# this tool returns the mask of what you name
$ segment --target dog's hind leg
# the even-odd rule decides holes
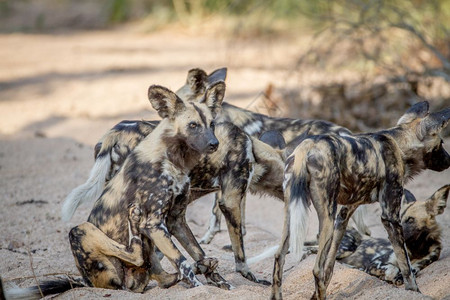
[[[200,244],[209,244],[217,233],[220,232],[221,215],[219,206],[219,202],[222,195],[221,191],[219,191],[215,193],[215,195],[214,202],[210,218],[209,225],[208,229],[204,236],[200,239]]]
[[[325,269],[327,257],[331,247],[333,236],[334,218],[332,214],[326,208],[324,212],[323,210],[324,202],[321,206],[315,207],[318,213],[320,230],[319,237],[319,242],[318,251],[315,264],[313,269],[313,273],[315,281],[315,292],[312,298],[315,299],[325,299],[326,295],[326,276]],[[334,265],[333,263],[329,276],[331,277]]]
[[[285,205],[285,217],[282,236],[281,242],[279,247],[275,255],[274,265],[273,270],[273,278],[271,295],[270,299],[275,299],[277,300],[282,299],[282,292],[281,288],[282,282],[283,269],[285,261],[285,257],[287,253],[289,248],[290,228],[290,222],[288,208],[290,203],[286,202]]]
[[[330,250],[333,244],[334,230],[337,208],[337,197],[339,189],[339,173],[336,166],[330,168],[325,157],[322,158],[323,165],[320,164],[314,165],[315,170],[310,172],[319,171],[314,177],[312,176],[309,183],[310,189],[311,200],[317,212],[319,221],[319,242],[318,251],[313,272],[315,283],[315,292],[312,298],[319,299],[326,299],[327,278],[331,278],[333,272],[335,257],[332,258],[328,266],[327,261],[330,256]],[[340,239],[337,245],[339,245]]]
[[[87,222],[75,227],[70,231],[69,235],[72,251],[78,267],[84,278],[94,286],[117,289],[118,288],[130,289],[142,291],[148,283],[148,276],[145,267],[136,269],[128,274],[120,267],[120,263],[114,262],[113,258],[117,258],[136,267],[140,267],[144,264],[142,242],[139,233],[139,225],[142,219],[142,212],[140,208],[132,205],[129,209],[128,220],[130,241],[128,246],[123,245],[110,238],[98,228],[91,223]]]
[[[140,238],[132,237],[130,247],[122,245],[111,239],[91,223],[86,222],[71,229],[69,236],[71,247],[77,266],[85,280],[92,286],[113,289],[122,289],[126,288],[124,281],[125,275],[123,269],[113,260],[116,258],[136,266],[142,266],[144,261],[142,255],[142,244]]]
[[[405,285],[405,289],[420,292],[417,285],[414,273],[413,274],[404,239],[403,230],[401,223],[400,216],[401,201],[403,190],[401,183],[395,182],[389,183],[387,181],[380,203],[382,210],[381,220],[388,234],[388,237],[393,247],[397,260],[398,266],[402,273]],[[395,176],[391,175],[387,178],[395,178]]]
[[[332,275],[337,253],[341,242],[346,230],[348,222],[354,211],[356,210],[358,206],[342,206],[339,211],[336,218],[334,226],[333,237],[331,246],[329,251],[327,254],[327,258],[324,269],[325,275],[325,288],[329,285]]]

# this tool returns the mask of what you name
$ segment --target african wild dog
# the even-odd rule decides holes
[[[143,292],[150,279],[155,279],[163,286],[170,286],[182,279],[192,286],[202,285],[195,275],[196,271],[204,274],[209,282],[224,288],[232,288],[215,270],[218,260],[207,258],[201,248],[191,244],[195,239],[184,218],[176,211],[178,203],[189,199],[190,185],[189,173],[205,153],[212,154],[218,150],[219,142],[215,135],[215,117],[223,99],[225,87],[224,82],[218,82],[207,90],[203,100],[193,103],[183,101],[173,92],[160,86],[151,86],[148,92],[149,100],[162,119],[150,134],[138,144],[127,157],[118,173],[110,180],[99,199],[95,203],[87,222],[72,228],[69,234],[69,239],[76,264],[87,286]],[[178,274],[168,274],[163,270],[155,253],[156,246],[178,270]],[[172,233],[195,260],[193,269],[171,239]],[[71,279],[65,279],[66,284]]]
[[[400,218],[401,199],[405,182],[426,168],[440,172],[450,166],[450,156],[442,146],[442,140],[439,136],[440,131],[446,126],[450,117],[450,108],[429,115],[427,101],[415,104],[402,116],[394,128],[376,132],[351,136],[321,135],[308,137],[300,144],[286,161],[285,176],[285,210],[286,214],[282,238],[274,263],[272,290],[272,298],[281,299],[281,286],[284,261],[288,248],[298,258],[301,254],[308,222],[308,208],[312,202],[318,214],[320,231],[318,253],[313,272],[315,280],[315,291],[313,298],[324,299],[332,275],[337,251],[350,217],[358,205],[379,201],[382,209],[382,222],[387,232],[407,289],[419,292],[404,243],[403,231]]]
[[[271,117],[263,114],[257,113],[238,107],[226,102],[222,103],[222,110],[218,117],[218,122],[230,122],[237,126],[250,136],[254,136],[260,138],[275,138],[270,145],[283,149],[286,145],[287,152],[295,147],[301,140],[302,136],[329,133],[349,135],[353,133],[347,129],[327,121],[319,120],[308,120],[285,118]],[[205,71],[198,69],[194,69],[188,72],[187,83],[178,92],[182,91],[182,95],[192,100],[197,98],[211,82],[218,79],[225,80],[227,71],[225,67],[214,71],[208,76]],[[216,196],[212,211],[209,228],[205,234],[200,240],[200,243],[209,243],[220,230],[219,198]],[[360,231],[370,235],[370,231],[364,223],[362,219],[363,210],[359,209],[353,218],[357,227]],[[243,202],[242,220],[242,224],[245,224],[244,220],[245,214],[244,210],[245,204]],[[269,133],[272,137],[267,137]],[[241,229],[245,232],[245,228]]]
[[[183,220],[188,203],[197,199],[204,195],[217,191],[225,196],[221,198],[220,205],[227,219],[230,237],[235,255],[236,265],[236,270],[248,279],[257,282],[268,283],[257,279],[250,271],[246,263],[241,228],[241,202],[248,190],[261,193],[266,193],[279,198],[283,198],[282,183],[282,177],[278,175],[283,172],[284,165],[283,152],[275,150],[271,147],[246,134],[231,123],[218,123],[215,129],[215,134],[220,143],[216,152],[206,155],[197,161],[197,165],[192,169],[189,175],[191,186],[191,194],[190,199],[180,197],[171,209],[171,213],[178,217],[167,221],[167,227],[172,228],[177,228],[179,220]],[[126,137],[128,143],[136,145],[135,141],[146,139],[140,135],[143,131],[141,121],[141,131],[130,131]],[[188,243],[192,247],[200,248],[195,240]],[[150,130],[154,128],[152,123],[144,123],[150,125],[144,128]],[[136,127],[126,126],[127,130]],[[79,204],[86,199],[81,199]],[[121,138],[125,137],[122,133]]]
[[[446,206],[447,199],[450,191],[450,185],[445,185],[438,190],[429,198],[423,201],[417,201],[412,193],[405,189],[402,200],[400,215],[405,240],[405,244],[411,264],[412,270],[415,275],[433,262],[439,259],[440,253],[442,249],[441,236],[442,234],[441,229],[436,219],[436,216],[443,213]],[[374,238],[363,235],[353,228],[349,228],[345,232],[339,247],[336,258],[340,262],[391,283],[398,285],[403,284],[403,278],[397,263],[395,254],[391,244],[388,239],[382,238]],[[313,246],[308,249],[311,253],[317,253],[316,248]]]
[[[238,127],[228,122],[217,124],[216,134],[220,142],[218,153],[222,153],[220,157],[216,155],[206,156],[192,171],[190,176],[191,180],[192,200],[212,192],[219,191],[221,197],[216,203],[216,207],[224,213],[228,228],[236,263],[236,271],[240,272],[247,279],[258,282],[269,283],[257,279],[250,271],[246,262],[243,237],[243,230],[245,197],[247,190],[256,193],[265,193],[283,200],[282,177],[278,175],[283,172],[284,156],[281,152],[267,146],[246,134]],[[62,210],[63,220],[69,220],[80,203],[95,199],[105,182],[115,175],[132,149],[154,129],[159,121],[122,121],[107,133],[95,147],[96,161],[87,182],[73,190],[65,200]],[[177,91],[180,96],[193,101],[197,101],[208,87],[219,78],[225,78],[226,69],[215,70],[209,77],[203,70],[195,69],[189,72],[186,85]],[[299,134],[333,132],[345,134],[350,131],[327,122],[314,120],[308,121],[285,119],[279,120],[285,120],[285,132],[287,137],[294,135],[288,127],[292,125],[292,130],[297,129]],[[253,114],[253,118],[257,118],[259,123],[267,117],[242,110],[238,115],[241,122],[246,113]],[[227,118],[231,116],[239,108],[228,105],[232,109]],[[294,139],[291,143],[296,143],[298,139]],[[218,117],[225,112],[222,110]],[[268,120],[264,122],[273,124]]]

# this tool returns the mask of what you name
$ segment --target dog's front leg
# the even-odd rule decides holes
[[[209,244],[217,233],[220,232],[221,215],[219,207],[219,202],[222,195],[221,191],[219,191],[215,193],[215,195],[213,207],[211,213],[208,230],[200,240],[200,244]]]
[[[163,216],[155,217],[157,216],[151,216],[147,221],[144,228],[140,229],[142,234],[151,239],[155,246],[166,256],[179,272],[180,279],[187,281],[191,287],[201,286],[203,284],[196,278],[195,274],[186,259],[178,249],[171,239],[171,237],[163,220]]]
[[[423,269],[429,265],[433,262],[438,260],[440,255],[441,249],[441,245],[437,243],[431,246],[430,246],[428,254],[424,257],[414,261],[412,264],[413,273],[416,275],[419,271]]]
[[[245,196],[246,191],[241,191],[232,187],[227,186],[223,194],[224,196],[220,204],[220,208],[225,217],[232,246],[233,252],[235,257],[236,271],[240,273],[245,278],[254,282],[266,285],[270,285],[270,282],[261,279],[257,279],[255,275],[250,270],[247,264],[245,255],[244,244],[242,229],[241,201]]]
[[[400,214],[401,200],[403,192],[403,188],[400,183],[395,181],[391,183],[386,183],[380,204],[382,209],[382,213],[381,220],[388,234],[389,239],[393,247],[393,249],[397,259],[398,266],[402,273],[405,284],[405,289],[420,292],[416,283],[415,276],[412,270],[407,252],[403,234],[403,230],[400,219]]]
[[[195,264],[195,268],[198,273],[204,274],[208,282],[214,285],[227,290],[231,289],[234,287],[230,284],[215,270],[218,265],[218,260],[214,258],[207,258],[203,250],[198,243],[187,223],[185,218],[187,206],[189,202],[185,192],[184,193],[176,197],[175,204],[169,213],[167,222],[169,231],[180,243],[182,246],[196,262]]]

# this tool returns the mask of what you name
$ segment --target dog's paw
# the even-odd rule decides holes
[[[213,285],[222,289],[229,290],[234,289],[235,287],[226,281],[219,273],[215,272],[212,272],[204,276],[206,277],[208,284],[209,284]]]
[[[272,285],[270,284],[272,283],[266,280],[261,279],[257,279],[255,275],[251,272],[250,271],[244,272],[241,271],[242,276],[249,280],[254,282],[260,284],[268,286]]]
[[[394,277],[393,282],[393,284],[397,286],[399,286],[403,284],[404,282],[402,274],[400,272]]]
[[[194,263],[194,265],[192,267],[195,271],[196,274],[205,274],[212,273],[218,266],[218,259],[214,258],[205,257],[205,258]]]

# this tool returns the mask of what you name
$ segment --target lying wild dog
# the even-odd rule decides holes
[[[271,298],[282,299],[281,289],[283,266],[288,249],[298,258],[301,254],[308,222],[308,208],[312,202],[318,214],[320,230],[318,252],[313,272],[315,280],[315,292],[312,298],[325,299],[326,290],[331,278],[338,248],[350,217],[358,205],[379,201],[382,209],[382,222],[387,232],[405,283],[405,289],[419,291],[410,264],[403,235],[400,216],[401,199],[405,182],[425,169],[442,171],[450,166],[450,156],[442,146],[442,140],[439,136],[440,131],[446,126],[450,118],[450,108],[434,113],[429,114],[428,110],[429,106],[427,101],[413,105],[399,120],[396,127],[387,130],[351,136],[321,135],[308,137],[298,146],[286,161],[285,176],[285,209],[286,215],[281,243],[275,257]],[[340,211],[336,209],[341,204]]]
[[[243,209],[247,192],[268,194],[283,200],[282,177],[278,175],[283,172],[284,165],[283,154],[247,135],[241,129],[230,123],[224,123],[217,126],[216,133],[220,142],[219,150],[220,156],[214,155],[206,156],[192,171],[190,176],[192,190],[196,192],[191,197],[191,201],[214,191],[219,191],[221,195],[220,200],[215,203],[225,215],[236,263],[236,270],[248,279],[257,282],[269,283],[265,281],[259,281],[250,271],[247,265],[245,256],[242,227],[243,221]],[[95,147],[96,161],[87,182],[72,191],[65,201],[62,210],[63,220],[69,220],[80,203],[95,199],[105,182],[114,176],[121,166],[128,155],[157,125],[159,121],[122,121],[109,131]],[[186,85],[177,92],[185,98],[194,101],[198,101],[205,89],[210,86],[212,81],[225,77],[223,69],[217,70],[207,77],[203,70],[190,70]],[[317,133],[329,132],[331,122],[314,121],[304,121],[303,133]],[[349,133],[346,129],[333,125],[339,133]]]
[[[99,199],[95,203],[87,222],[72,228],[69,234],[69,239],[76,264],[83,278],[84,284],[88,286],[113,289],[123,289],[135,292],[143,292],[150,279],[156,279],[160,285],[167,287],[182,279],[192,286],[202,285],[195,275],[195,271],[203,273],[209,282],[224,288],[232,288],[215,270],[218,260],[208,258],[198,245],[184,218],[176,210],[179,203],[189,198],[190,188],[189,173],[205,153],[213,154],[218,148],[219,142],[214,133],[215,117],[222,101],[225,88],[224,82],[218,82],[209,89],[201,101],[194,103],[183,101],[173,92],[160,86],[150,86],[148,93],[150,102],[162,119],[159,124],[127,157],[118,173],[110,180]],[[155,253],[156,246],[177,269],[178,274],[168,274],[163,270]],[[171,239],[171,233],[196,261],[193,269]],[[55,289],[55,285],[70,287],[71,278],[42,285],[40,290],[44,293]],[[36,292],[35,288],[25,289],[24,294]]]
[[[411,264],[412,271],[415,275],[433,262],[438,260],[442,249],[441,237],[442,231],[436,219],[436,216],[443,213],[446,206],[447,199],[450,191],[450,185],[445,185],[438,190],[429,198],[423,201],[417,201],[413,194],[406,189],[404,189],[400,213],[401,223],[403,229],[405,244]],[[339,247],[336,258],[340,262],[391,283],[398,285],[403,284],[403,278],[397,263],[395,254],[391,244],[388,239],[368,237],[351,228],[346,230]],[[315,247],[310,247],[310,253],[317,253]]]

